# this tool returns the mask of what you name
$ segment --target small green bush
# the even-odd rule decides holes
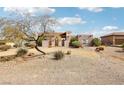
[[[72,42],[74,41],[78,41],[79,40],[75,37],[72,37],[70,41],[70,46],[72,46]]]
[[[72,47],[77,48],[81,47],[81,45],[79,41],[73,41],[72,43]]]
[[[100,39],[98,38],[94,38],[92,42],[92,45],[95,46],[100,46],[102,43]]]
[[[1,51],[6,51],[12,47],[9,45],[1,45],[0,48]]]
[[[64,57],[64,53],[62,51],[58,51],[54,53],[54,58],[57,60],[59,60],[63,58]]]
[[[28,50],[23,48],[20,48],[17,52],[16,56],[19,57],[23,56],[27,54]]]
[[[31,48],[35,48],[35,44],[27,43],[25,43],[25,46]]]

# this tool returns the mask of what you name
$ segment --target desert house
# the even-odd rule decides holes
[[[120,45],[124,43],[124,32],[115,32],[107,35],[101,36],[101,41],[104,43],[102,44],[109,45],[113,45],[111,46]]]
[[[59,46],[62,47],[60,46],[69,47],[69,43],[71,38],[71,32],[47,32],[43,34],[45,35],[43,36],[45,36],[42,42],[42,47],[52,47]],[[42,34],[41,32],[40,36]]]
[[[83,34],[81,35],[77,35],[78,40],[79,40],[83,47],[84,46],[90,46],[93,39],[93,35]]]

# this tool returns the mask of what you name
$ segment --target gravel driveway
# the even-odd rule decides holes
[[[45,56],[41,55],[34,57],[24,59],[22,58],[18,58],[12,61],[7,62],[3,63],[0,63],[0,84],[124,84],[124,61],[119,59],[115,60],[112,60],[111,57],[109,57],[105,56],[106,51],[101,54],[91,51],[94,49],[85,49],[80,52],[78,52],[82,50],[80,49],[75,51],[75,50],[72,50],[72,55],[66,55],[64,59],[58,61],[54,60],[52,54],[46,55]],[[78,54],[75,54],[76,52],[77,51]],[[52,48],[51,51],[53,51]],[[86,55],[87,53],[87,57]]]

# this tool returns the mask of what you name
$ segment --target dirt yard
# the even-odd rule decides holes
[[[123,51],[122,53],[120,48],[111,47],[107,47],[106,46],[105,51],[99,53],[95,53],[94,48],[89,47],[77,49],[65,48],[60,47],[56,47],[52,48],[40,48],[43,49],[48,54],[44,56],[39,54],[40,53],[33,49],[29,49],[29,53],[35,53],[37,56],[25,58],[17,58],[11,61],[5,62],[0,62],[0,84],[55,84],[104,84],[124,84],[124,53]],[[71,55],[65,55],[64,59],[58,61],[53,59],[53,52],[58,51],[56,50],[61,50],[66,53],[69,49],[72,53]],[[10,49],[9,51],[5,52],[0,52],[0,56],[9,55],[13,55],[15,54],[17,50],[15,49]]]

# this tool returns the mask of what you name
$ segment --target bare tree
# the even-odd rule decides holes
[[[34,17],[28,13],[24,13],[26,14],[23,14],[23,16],[19,14],[16,15],[16,19],[10,20],[0,19],[0,26],[7,25],[5,24],[9,24],[13,25],[12,24],[16,25],[16,29],[17,27],[19,32],[20,30],[22,34],[23,32],[24,36],[25,34],[26,40],[30,41],[34,41],[36,44],[35,49],[44,54],[46,54],[46,53],[38,48],[38,41],[40,37],[44,37],[45,33],[50,31],[54,31],[53,27],[54,28],[56,26],[57,22],[55,19],[56,18],[53,18],[47,15],[36,17]],[[35,31],[37,30],[34,28],[38,27],[39,25],[39,31]],[[0,28],[2,28],[1,26]]]
[[[56,26],[58,23],[56,19],[54,18],[49,17],[51,16],[46,15],[45,16],[41,16],[38,18],[40,26],[40,30],[45,33],[46,32],[53,31],[54,30],[53,27],[57,27]]]
[[[44,15],[46,16],[41,16],[37,18],[30,17],[29,15],[24,18],[24,19],[17,22],[18,26],[20,27],[20,31],[22,31],[27,37],[29,41],[35,41],[36,44],[35,49],[44,54],[46,54],[46,53],[38,48],[38,41],[40,37],[44,37],[45,33],[51,31],[53,31],[53,26],[55,26],[57,22],[54,18],[49,17],[51,16]],[[40,31],[37,31],[33,28],[37,25],[41,26],[39,27]]]

